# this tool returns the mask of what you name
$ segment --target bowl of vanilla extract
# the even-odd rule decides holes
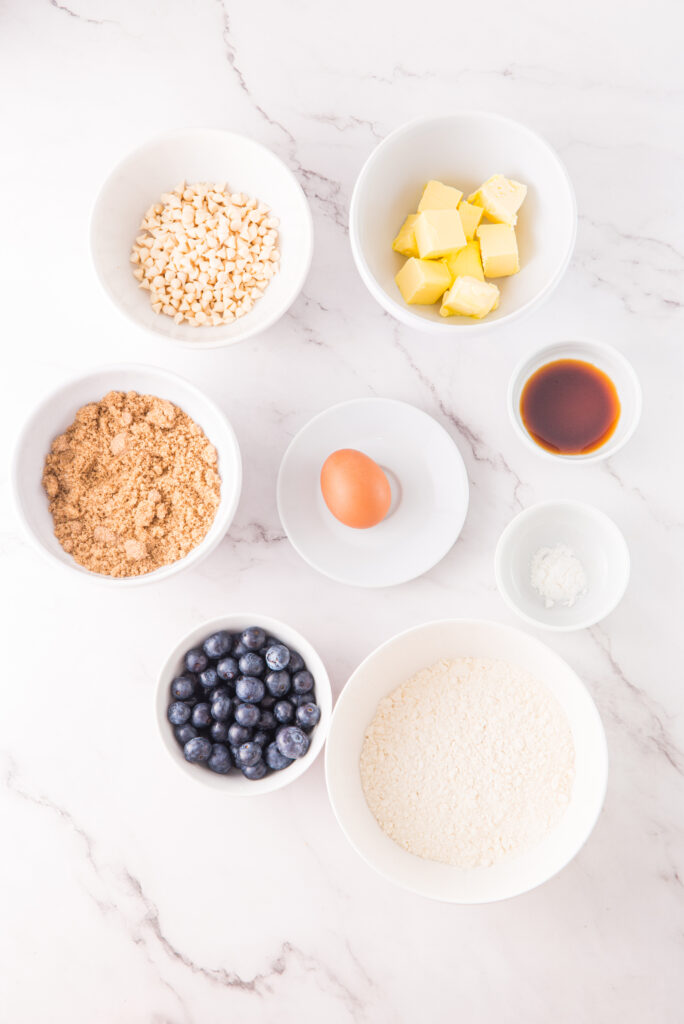
[[[525,357],[514,371],[509,385],[508,408],[514,428],[525,444],[544,457],[584,463],[608,458],[624,446],[636,430],[641,414],[642,398],[639,380],[631,364],[613,347],[596,341],[578,340],[550,344]]]

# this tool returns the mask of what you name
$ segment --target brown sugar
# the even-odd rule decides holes
[[[43,485],[49,499],[55,534],[64,550],[89,571],[116,577],[140,576],[183,558],[204,539],[213,522],[220,499],[220,482],[216,450],[196,423],[176,405],[154,396],[112,391],[99,402],[81,407],[72,425],[54,440],[45,462]]]

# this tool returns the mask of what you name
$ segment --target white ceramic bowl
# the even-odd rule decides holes
[[[91,249],[96,271],[105,290],[118,308],[139,326],[195,348],[216,348],[246,339],[270,327],[287,311],[302,289],[311,264],[313,248],[313,229],[310,209],[304,193],[292,172],[275,154],[249,137],[217,129],[193,129],[173,132],[151,140],[124,159],[105,182],[94,207],[91,225]],[[233,191],[241,191],[266,203],[279,220],[281,268],[249,313],[230,324],[212,327],[177,324],[169,316],[153,313],[148,292],[139,288],[128,259],[146,209],[182,180],[192,183],[203,181],[225,181]]]
[[[628,585],[630,570],[629,550],[621,532],[609,517],[593,506],[575,501],[546,501],[523,510],[507,526],[500,537],[495,554],[495,574],[499,592],[509,606],[526,621],[538,627],[558,631],[572,631],[589,627],[607,616],[620,602]],[[561,542],[573,550],[582,564],[587,578],[587,592],[576,599],[572,607],[557,605],[546,609],[543,598],[531,586],[530,572],[532,557],[540,547],[553,547]]]
[[[252,613],[229,613],[198,625],[180,640],[167,659],[159,675],[155,700],[155,714],[162,743],[177,766],[188,778],[226,795],[239,797],[263,795],[283,788],[301,776],[311,765],[323,747],[330,724],[332,709],[332,694],[329,678],[323,662],[314,648],[305,638],[290,626],[274,618]],[[313,732],[309,749],[304,757],[295,761],[285,769],[267,774],[263,779],[250,781],[234,770],[227,775],[219,775],[200,765],[188,763],[173,734],[173,728],[167,720],[171,681],[183,671],[183,657],[187,651],[200,643],[215,631],[226,629],[236,633],[250,626],[257,626],[300,653],[315,681],[315,698],[321,712],[320,721]]]
[[[281,462],[277,487],[278,510],[284,528],[292,545],[313,568],[338,582],[356,586],[379,587],[395,585],[414,578],[428,571],[447,554],[458,538],[467,514],[469,491],[467,474],[460,452],[450,434],[428,414],[406,403],[388,399],[369,398],[344,402],[324,410],[307,423],[292,440]],[[386,519],[370,529],[355,529],[344,525],[333,516],[323,500],[320,483],[321,466],[332,452],[345,448],[358,449],[373,458],[386,472],[392,488],[392,504]]]
[[[642,408],[642,394],[639,380],[632,366],[618,350],[604,343],[585,339],[578,339],[554,343],[535,350],[520,361],[510,378],[508,390],[508,405],[509,415],[517,434],[531,450],[545,458],[585,464],[602,460],[612,456],[624,446],[634,433],[640,420]],[[610,438],[599,448],[589,453],[576,455],[551,452],[537,444],[525,428],[520,411],[520,401],[525,384],[535,372],[548,363],[561,359],[574,359],[587,362],[599,368],[612,380],[618,393],[621,409],[616,429]]]
[[[464,111],[412,121],[394,131],[376,147],[361,170],[352,197],[350,212],[350,240],[355,263],[369,291],[386,311],[409,327],[446,337],[462,337],[513,322],[549,296],[567,268],[575,243],[577,217],[574,193],[567,171],[554,150],[537,134],[520,123],[497,114]],[[466,196],[496,172],[528,185],[528,194],[519,214],[517,229],[521,268],[517,275],[496,281],[502,291],[499,308],[481,321],[465,317],[440,318],[438,306],[405,305],[394,279],[405,258],[392,250],[392,241],[407,215],[416,210],[424,184],[433,178],[458,187]]]
[[[242,475],[240,451],[235,434],[225,415],[207,396],[181,377],[158,368],[134,364],[121,364],[98,369],[68,381],[41,401],[27,420],[18,439],[13,460],[12,477],[15,502],[21,522],[34,545],[54,563],[90,579],[121,589],[163,580],[199,562],[213,551],[227,532],[237,508],[241,491]],[[41,482],[45,458],[55,437],[70,426],[78,410],[87,403],[100,400],[111,390],[134,391],[156,395],[177,405],[200,425],[218,453],[218,468],[221,478],[221,497],[214,521],[205,539],[184,558],[145,575],[126,578],[115,578],[91,572],[80,565],[64,551],[55,536],[48,501]]]
[[[492,622],[461,620],[446,620],[419,625],[388,640],[365,659],[350,678],[336,704],[326,748],[326,777],[330,799],[339,824],[352,845],[371,867],[393,883],[424,896],[443,901],[464,904],[487,903],[515,896],[538,886],[559,872],[577,853],[590,834],[601,811],[607,783],[608,760],[605,736],[599,715],[589,693],[573,670],[551,649],[520,630]],[[575,747],[575,778],[568,810],[552,833],[534,849],[486,868],[462,869],[423,859],[409,853],[384,834],[365,802],[358,765],[365,732],[373,718],[379,701],[412,675],[440,659],[468,656],[504,659],[537,677],[547,685],[568,717]]]

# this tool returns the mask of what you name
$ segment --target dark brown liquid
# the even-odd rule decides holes
[[[590,363],[573,359],[562,359],[545,364],[529,378],[523,388],[520,404],[521,417],[527,430],[535,441],[546,450],[562,454],[584,454],[597,450],[612,436],[620,417],[620,404],[615,385],[605,373]]]

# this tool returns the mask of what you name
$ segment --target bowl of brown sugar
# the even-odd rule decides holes
[[[237,438],[225,415],[207,396],[182,378],[158,368],[128,364],[104,368],[69,381],[42,401],[25,424],[16,447],[12,474],[16,506],[30,538],[48,558],[87,576],[125,587],[160,580],[199,562],[219,544],[232,522],[240,497],[242,477],[241,460]]]

